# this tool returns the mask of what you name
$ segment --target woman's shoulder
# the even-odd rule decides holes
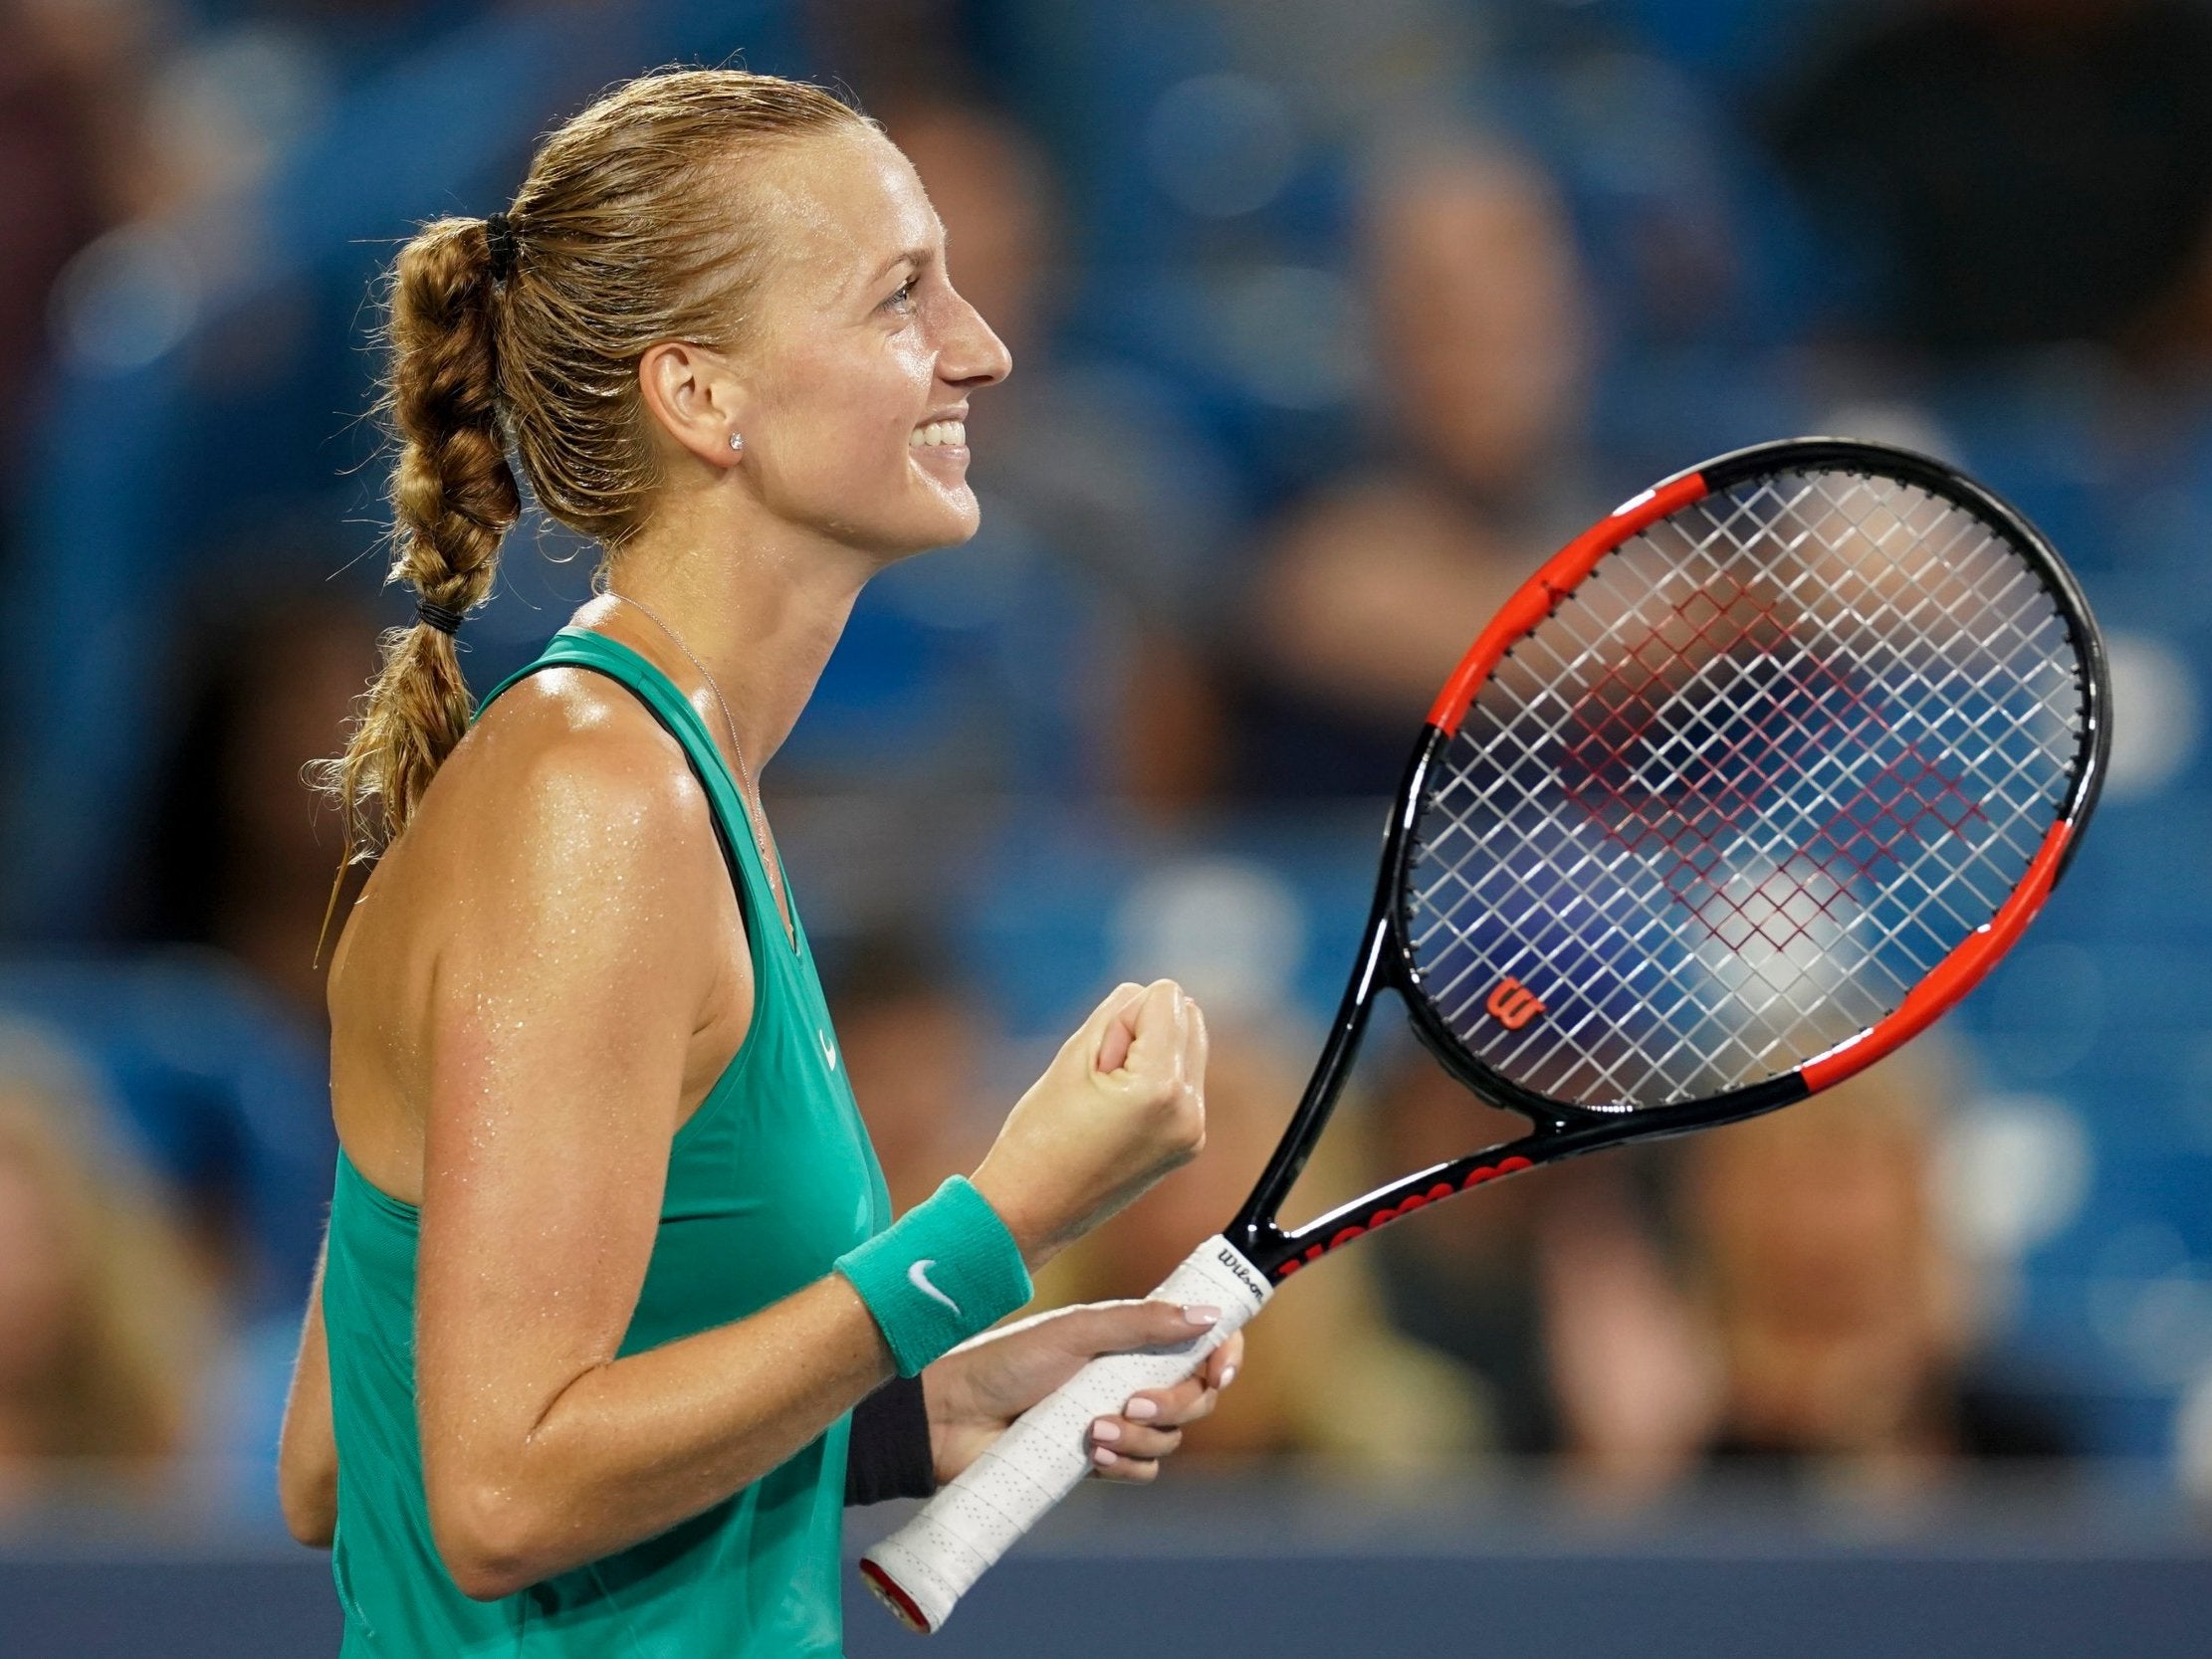
[[[435,775],[424,805],[444,791],[446,812],[474,817],[487,812],[506,823],[516,812],[599,806],[703,805],[705,798],[680,743],[631,692],[602,674],[569,665],[549,665],[511,684],[481,715]]]
[[[403,854],[417,879],[406,884],[420,901],[480,894],[491,884],[583,876],[654,876],[658,880],[719,877],[708,799],[680,744],[630,693],[604,676],[569,666],[550,666],[511,685],[485,712],[439,768],[395,852]]]
[[[608,962],[646,963],[629,977],[658,976],[674,1006],[705,1001],[728,954],[731,918],[715,889],[726,888],[706,796],[676,740],[619,686],[587,671],[551,666],[509,687],[443,762],[407,828],[378,862],[333,954],[329,992],[333,1032],[333,1100],[349,1149],[375,1143],[374,1110],[353,1098],[424,1098],[417,1045],[391,1035],[427,1030],[440,999],[467,1003],[482,982],[582,1012],[617,979]],[[375,1083],[339,1092],[336,1062],[354,1042],[366,1045],[345,1078]]]
[[[482,706],[464,740],[453,752],[456,760],[471,748],[526,763],[553,754],[586,759],[593,763],[620,763],[626,756],[640,762],[654,757],[682,759],[680,747],[634,693],[604,673],[570,663],[548,663],[504,685],[489,704]]]

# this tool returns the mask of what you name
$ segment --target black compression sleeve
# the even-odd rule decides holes
[[[871,1504],[897,1497],[928,1497],[937,1490],[922,1379],[918,1376],[895,1377],[860,1402],[853,1410],[849,1443],[844,1502],[848,1506]]]

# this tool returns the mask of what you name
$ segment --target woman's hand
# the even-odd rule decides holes
[[[1116,1302],[1077,1307],[1036,1316],[954,1350],[923,1371],[936,1480],[948,1484],[1020,1415],[1098,1355],[1184,1341],[1218,1318],[1218,1310],[1152,1302]],[[1090,1430],[1092,1471],[1104,1478],[1143,1483],[1156,1479],[1160,1463],[1180,1445],[1183,1427],[1209,1415],[1242,1359],[1243,1337],[1235,1332],[1179,1384],[1134,1394],[1119,1414],[1095,1419]]]
[[[1118,986],[1063,1045],[1045,1073],[1016,1105],[972,1180],[1004,1221],[1032,1270],[1200,1151],[1205,1141],[1204,1080],[1208,1047],[1205,1019],[1197,1004],[1171,980]]]

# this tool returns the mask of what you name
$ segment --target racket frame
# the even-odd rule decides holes
[[[2066,868],[2100,789],[2109,741],[2105,661],[2085,599],[2049,544],[2011,508],[1941,463],[1903,450],[1837,439],[1803,439],[1738,451],[1668,480],[1629,502],[1550,559],[1486,628],[1443,691],[1412,755],[1385,837],[1376,893],[1354,970],[1315,1070],[1281,1141],[1232,1225],[1198,1248],[1158,1294],[1179,1301],[1199,1294],[1223,1306],[1223,1320],[1183,1346],[1098,1357],[1029,1411],[922,1511],[863,1556],[862,1573],[887,1604],[917,1630],[937,1629],[982,1573],[1084,1475],[1084,1424],[1154,1374],[1181,1375],[1267,1301],[1272,1285],[1352,1239],[1469,1187],[1605,1145],[1665,1136],[1738,1120],[1791,1103],[1870,1064],[1952,1006],[2016,938]],[[1958,944],[1874,1028],[1783,1075],[1706,1100],[1636,1109],[1561,1103],[1522,1088],[1473,1057],[1421,994],[1412,951],[1406,881],[1429,779],[1480,686],[1509,648],[1538,625],[1608,553],[1638,531],[1684,506],[1762,474],[1808,467],[1848,470],[1858,469],[1929,488],[1983,520],[2035,564],[2072,632],[2085,669],[2082,746],[2066,797],[2038,855],[1991,921]],[[1480,1097],[1530,1119],[1532,1135],[1405,1177],[1286,1233],[1274,1219],[1337,1104],[1379,991],[1398,989],[1418,1037],[1450,1074]]]
[[[1612,1144],[1657,1139],[1746,1119],[1797,1102],[1866,1068],[1953,1007],[2011,946],[2066,871],[2101,788],[2109,749],[2109,683],[2102,643],[2079,583],[2044,536],[2010,504],[1940,460],[1889,445],[1838,438],[1800,438],[1751,446],[1676,474],[1632,499],[1556,553],[1511,597],[1474,643],[1438,696],[1412,753],[1389,820],[1375,895],[1351,976],[1318,1062],[1281,1141],[1224,1236],[1271,1283],[1388,1222],[1485,1182]],[[1511,647],[1535,629],[1615,548],[1660,519],[1755,478],[1803,470],[1859,472],[1921,488],[1973,516],[2021,554],[2054,599],[2084,666],[2080,752],[2051,829],[2028,871],[1989,923],[1963,940],[1877,1025],[1790,1072],[1704,1100],[1659,1107],[1614,1109],[1558,1102],[1517,1084],[1467,1052],[1420,990],[1408,934],[1408,877],[1428,781],[1481,687]],[[1380,991],[1398,991],[1418,1038],[1449,1075],[1486,1102],[1530,1119],[1533,1134],[1407,1175],[1288,1231],[1275,1220],[1335,1109]]]

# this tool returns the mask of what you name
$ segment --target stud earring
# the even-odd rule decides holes
[[[742,452],[744,445],[744,441],[740,433],[732,432],[729,438],[729,446],[732,451]]]

